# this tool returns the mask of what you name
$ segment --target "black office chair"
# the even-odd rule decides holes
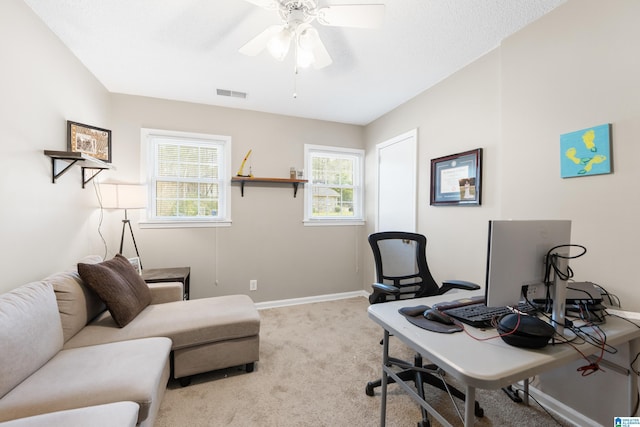
[[[373,292],[369,298],[371,304],[383,303],[391,300],[408,299],[440,295],[452,289],[474,290],[481,288],[476,284],[464,281],[444,281],[441,287],[436,283],[429,270],[426,258],[426,237],[420,234],[407,232],[381,232],[372,234],[367,238],[373,252],[376,270],[376,277],[377,283],[372,284]],[[397,375],[404,381],[413,381],[420,397],[424,398],[424,383],[429,384],[446,392],[464,401],[466,397],[461,391],[445,383],[440,377],[428,372],[414,369],[404,369]],[[438,370],[436,365],[423,365],[421,354],[416,354],[412,366],[434,371]],[[374,388],[381,386],[381,378],[366,385],[366,395],[374,396]],[[429,426],[426,409],[422,409],[423,420],[418,423],[419,427]],[[392,358],[389,361],[399,366],[411,366],[411,363]],[[481,417],[485,414],[478,402],[475,402],[475,415]],[[388,383],[394,382],[393,378],[389,377]]]

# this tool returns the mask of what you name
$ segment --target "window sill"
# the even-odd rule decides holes
[[[303,226],[361,226],[365,225],[365,220],[346,220],[342,219],[328,220],[330,219],[324,220],[313,219],[311,220],[307,219],[303,221]]]
[[[193,221],[150,221],[140,221],[138,224],[141,229],[154,229],[177,228],[207,228],[230,227],[232,223],[232,220],[210,221],[195,220]]]

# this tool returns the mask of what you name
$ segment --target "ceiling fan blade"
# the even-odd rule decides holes
[[[383,23],[385,5],[381,4],[363,4],[361,5],[336,5],[320,8],[318,11],[317,21],[323,25],[332,26],[339,26],[361,28],[379,28]]]
[[[246,1],[253,4],[268,10],[275,10],[278,8],[279,4],[277,0],[244,0]]]
[[[239,49],[239,52],[245,55],[251,56],[255,56],[262,52],[266,48],[267,44],[272,37],[283,29],[283,25],[274,25],[269,27],[252,39]]]
[[[313,66],[316,69],[320,69],[332,64],[332,59],[324,45],[318,37],[317,43],[313,50],[314,59]]]

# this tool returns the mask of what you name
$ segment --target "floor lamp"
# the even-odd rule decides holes
[[[109,209],[124,209],[124,218],[122,221],[122,231],[119,252],[121,255],[123,251],[124,240],[127,227],[129,229],[137,257],[141,259],[139,253],[130,221],[127,212],[128,209],[141,209],[146,207],[147,203],[147,199],[146,186],[139,184],[100,184],[100,192],[102,196],[102,207]],[[142,269],[142,263],[140,259],[140,269]]]

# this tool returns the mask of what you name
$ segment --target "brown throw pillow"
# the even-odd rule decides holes
[[[88,287],[92,289],[104,302],[118,326],[123,327],[136,317],[151,301],[151,294],[148,286],[125,257],[118,253],[113,259],[96,264],[78,263],[78,271],[81,277]]]

